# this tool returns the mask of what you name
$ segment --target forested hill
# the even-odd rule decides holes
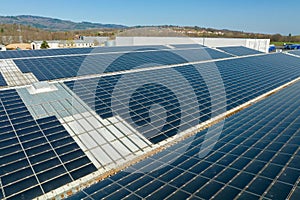
[[[66,20],[57,19],[46,17],[35,16],[27,15],[22,15],[18,16],[0,16],[0,24],[19,24],[29,26],[27,25],[37,28],[49,30],[54,31],[63,31],[78,30],[99,29],[104,29],[108,28],[111,29],[115,29],[125,28],[126,26],[114,24],[103,24],[99,23],[83,22],[74,22]]]

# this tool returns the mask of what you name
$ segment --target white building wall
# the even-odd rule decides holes
[[[47,41],[48,44],[50,49],[65,48],[73,48],[75,47],[80,48],[93,47],[94,45],[94,43],[90,42],[82,42],[81,40],[77,42],[76,40],[72,42],[74,43],[69,43],[66,41]],[[36,41],[38,42],[32,42],[31,45],[31,49],[41,49],[41,46],[42,42],[40,41]]]
[[[225,47],[232,46],[246,46],[246,39],[242,39],[228,38],[204,38],[204,45],[210,47],[222,47],[227,46]]]
[[[96,40],[99,44],[99,46],[103,45],[108,39],[109,41],[109,37],[105,37],[89,36],[83,36],[83,41],[90,43],[94,43]]]
[[[117,37],[116,40],[116,46],[127,46],[138,45],[136,46],[143,45],[158,45],[181,44],[194,44],[196,43],[210,47],[215,47],[236,46],[243,46],[264,52],[268,52],[269,45],[270,43],[270,39],[256,39],[234,38],[200,38],[178,37]]]
[[[94,43],[74,43],[75,47],[80,48],[89,47],[93,47],[94,45]]]
[[[202,38],[198,38],[178,37],[117,37],[116,40],[116,46],[130,46],[135,45],[139,46],[140,45],[159,45],[178,44],[185,44],[202,43]]]
[[[59,46],[59,42],[55,42],[47,41],[47,42],[49,46],[49,48],[53,49],[57,48],[61,48]],[[31,45],[31,49],[41,49],[41,46],[42,42],[32,42]]]
[[[140,45],[134,42],[134,37],[116,37],[116,46],[125,46]],[[145,39],[144,43],[149,44],[150,44],[151,41],[146,42],[148,41],[146,40]]]
[[[59,43],[54,43],[48,42],[49,48],[59,48]]]
[[[204,38],[204,45],[210,47],[219,47],[238,46],[244,46],[253,49],[263,52],[268,53],[268,51],[270,43],[270,39],[253,39],[235,38]]]
[[[0,45],[0,51],[6,51],[6,47],[4,45]]]
[[[270,44],[270,39],[247,39],[246,43],[246,47],[258,50],[259,51],[268,53]]]

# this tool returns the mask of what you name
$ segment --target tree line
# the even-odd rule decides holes
[[[18,43],[29,43],[33,41],[40,40],[38,41],[49,40],[69,40],[78,39],[80,35],[93,36],[109,36],[113,35],[116,30],[110,29],[99,29],[89,30],[67,31],[52,31],[36,28],[31,26],[27,26],[16,24],[0,24],[0,44],[9,45],[7,44]]]

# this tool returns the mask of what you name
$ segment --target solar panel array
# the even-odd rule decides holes
[[[262,52],[256,50],[241,46],[235,46],[231,47],[219,47],[217,48],[225,52],[232,54],[232,55],[241,56],[249,55],[262,54]]]
[[[299,50],[295,50],[293,51],[289,51],[288,53],[298,56],[300,56],[300,51]]]
[[[178,134],[187,131],[208,120],[285,84],[300,77],[300,62],[299,58],[283,54],[260,55],[251,57],[235,58],[227,53],[196,45],[173,45],[173,49],[164,46],[64,49],[21,52],[0,53],[0,57],[13,58],[2,63],[7,72],[13,72],[21,78],[29,78],[25,85],[35,81],[56,80],[56,83],[47,84],[43,83],[12,89],[0,89],[0,199],[29,199],[49,193],[43,198],[52,198],[56,195],[70,195],[68,191],[56,190],[61,187],[76,192],[78,187],[92,183],[102,173],[107,173],[144,155]],[[261,198],[270,199],[297,198],[299,194],[299,127],[300,126],[298,92],[300,84],[298,83],[227,119],[221,135],[216,144],[212,141],[220,131],[222,124],[217,124],[210,128],[214,134],[207,140],[212,149],[206,157],[199,157],[201,148],[207,133],[207,129],[155,155],[127,168],[113,176],[109,177],[71,197],[75,199],[81,198],[92,199],[107,198],[111,199],[130,198],[170,198],[174,199],[192,197],[206,199],[214,197],[218,199],[247,198]],[[3,87],[9,76],[0,76],[0,87],[3,80]],[[245,49],[235,50],[245,55]],[[188,62],[199,62],[192,65]]]
[[[237,198],[242,199],[299,199],[300,185],[300,151],[299,147],[300,137],[300,106],[299,97],[300,82],[290,87],[226,119],[222,134],[212,151],[205,158],[199,158],[199,152],[207,130],[199,132],[193,139],[188,138],[169,148],[130,167],[126,170],[104,180],[80,192],[69,199],[98,199],[102,198],[109,199],[180,199],[193,198],[208,199],[212,198],[225,200]],[[216,132],[220,129],[221,124],[215,124],[212,129]],[[187,149],[183,154],[180,149]]]
[[[43,194],[73,181],[96,170],[95,166],[92,164],[70,135],[54,116],[36,120],[34,120],[30,113],[18,94],[15,90],[6,90],[0,92],[0,161],[0,190],[1,196],[7,199],[30,199]]]
[[[53,56],[61,55],[76,54],[86,54],[90,53],[93,49],[94,48],[71,48],[69,49],[58,49],[40,50],[36,50],[16,51],[7,51],[1,52],[0,57],[0,59],[23,58],[26,57],[34,57]]]
[[[298,59],[281,54],[275,55],[262,56],[228,60],[211,63],[207,63],[177,67],[165,69],[159,69],[126,74],[126,81],[122,81],[124,75],[116,75],[68,82],[64,83],[72,89],[75,83],[77,89],[73,91],[89,105],[94,108],[98,115],[104,119],[114,116],[112,108],[112,98],[118,99],[116,115],[120,116],[128,123],[138,130],[142,130],[143,135],[153,143],[158,143],[173,135],[177,134],[180,130],[186,130],[194,126],[211,118],[211,101],[212,95],[218,96],[221,92],[221,87],[216,88],[215,94],[211,94],[206,84],[207,81],[217,85],[214,75],[205,82],[201,75],[200,71],[213,75],[211,70],[215,64],[221,75],[226,92],[227,108],[219,107],[220,110],[225,109],[230,110],[242,104],[284,84],[300,76],[300,64]],[[156,119],[161,120],[161,114],[166,111],[168,114],[166,120],[169,122],[159,132],[151,126],[145,128],[146,124],[152,123],[149,117],[150,107],[156,104],[160,104],[165,109],[160,112],[156,113]],[[191,91],[187,90],[184,84],[180,84],[181,77],[185,78],[193,89],[196,99],[191,99]],[[116,86],[124,91],[118,95],[113,93]],[[149,79],[154,83],[163,83],[161,84],[140,84]],[[172,91],[168,88],[173,87],[177,88]],[[181,96],[183,97],[179,103],[178,98]],[[94,95],[96,81],[97,90]],[[193,109],[193,106],[198,106],[198,109]],[[123,95],[133,93],[132,96]],[[130,105],[127,110],[126,103]],[[128,116],[128,110],[132,112]],[[189,114],[185,117],[184,112]],[[165,79],[165,83],[160,81]]]
[[[80,75],[84,75],[95,74],[103,72],[115,72],[133,69],[134,67],[143,68],[152,66],[167,65],[179,64],[198,61],[231,57],[230,55],[210,49],[177,50],[160,51],[160,50],[148,50],[143,48],[138,52],[134,52],[115,54],[117,53],[109,54],[103,54],[83,56],[71,56],[43,58],[29,59],[23,59],[14,61],[23,73],[32,72],[40,81],[57,79],[62,78],[74,77]],[[81,69],[86,69],[83,71],[78,71]]]
[[[34,50],[18,51],[20,50],[12,51],[4,51],[0,53],[0,59],[12,59],[21,58],[40,57],[51,56],[68,55],[85,54],[89,54],[93,52],[96,53],[114,52],[129,51],[134,51],[137,49],[145,48],[150,49],[154,49],[152,48],[159,49],[168,49],[168,47],[160,45],[152,45],[150,46],[130,46],[110,47],[105,47],[85,48],[70,48],[64,49],[66,48],[60,49]]]

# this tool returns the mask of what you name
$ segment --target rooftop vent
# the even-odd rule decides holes
[[[41,82],[36,82],[31,85],[28,89],[29,93],[32,94],[36,94],[49,92],[56,91],[57,89],[53,84],[49,84],[47,81],[43,81]]]

